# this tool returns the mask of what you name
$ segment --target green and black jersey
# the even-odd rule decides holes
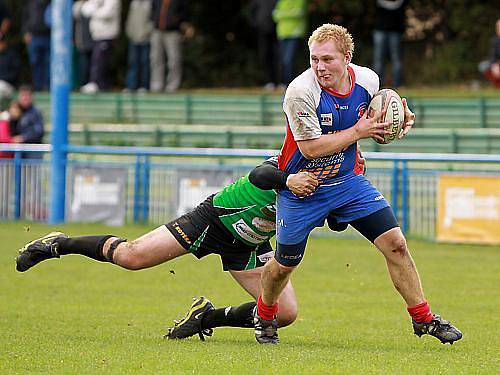
[[[267,162],[253,169],[250,173],[227,186],[218,193],[209,197],[193,210],[173,220],[165,225],[183,247],[197,257],[201,258],[209,254],[220,254],[224,270],[244,270],[262,266],[274,254],[269,241],[275,234],[276,207],[275,209],[276,192],[273,188],[280,189],[286,186],[286,174],[278,169],[274,163]]]
[[[276,194],[274,190],[263,190],[258,188],[249,181],[249,176],[247,175],[227,186],[213,197],[213,206],[227,213],[219,215],[219,219],[228,230],[232,233],[234,237],[246,244],[254,246],[267,241],[275,235],[276,229],[275,223],[276,217]]]

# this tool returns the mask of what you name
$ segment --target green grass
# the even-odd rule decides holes
[[[290,327],[280,330],[281,345],[261,346],[256,343],[251,330],[221,328],[204,343],[195,338],[174,342],[161,339],[166,327],[187,310],[192,296],[206,295],[218,306],[245,303],[249,298],[221,268],[217,257],[211,256],[199,261],[190,255],[152,269],[132,272],[77,256],[70,256],[48,261],[23,274],[15,272],[13,259],[18,248],[31,239],[53,229],[45,225],[33,225],[28,233],[25,229],[26,223],[0,223],[1,248],[0,255],[0,373],[65,373],[80,374],[101,372],[118,374],[135,373],[209,373],[402,374],[499,373],[500,247],[441,245],[417,241],[409,242],[432,307],[464,331],[464,338],[453,346],[443,345],[430,336],[419,338],[413,335],[404,304],[390,283],[382,256],[364,240],[338,239],[334,237],[311,239],[304,261],[293,277],[300,308],[299,319]],[[105,233],[110,232],[130,239],[151,228],[135,226],[112,229],[95,225],[69,225],[60,227],[71,235]]]

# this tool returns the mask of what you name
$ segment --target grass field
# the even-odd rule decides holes
[[[277,346],[261,346],[256,343],[251,330],[225,328],[217,329],[214,336],[203,343],[196,338],[173,342],[162,339],[165,328],[186,311],[193,296],[206,295],[218,306],[245,303],[249,298],[221,268],[217,257],[211,256],[199,261],[190,255],[152,269],[133,272],[73,255],[43,263],[24,274],[15,272],[13,258],[24,243],[54,228],[34,224],[27,233],[25,223],[2,223],[0,229],[0,373],[117,373],[215,373],[396,374],[492,374],[500,372],[500,247],[442,245],[413,241],[409,242],[431,306],[463,331],[465,337],[453,346],[443,344],[429,336],[419,338],[413,335],[404,303],[390,284],[383,258],[366,241],[330,238],[314,238],[310,241],[306,257],[293,278],[300,309],[298,322],[280,331],[281,344]],[[109,233],[132,238],[151,228],[135,226],[112,229],[96,225],[60,226],[70,235]]]

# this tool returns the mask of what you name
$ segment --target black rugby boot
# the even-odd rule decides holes
[[[202,321],[204,316],[207,312],[215,309],[212,303],[206,298],[203,296],[195,299],[189,310],[183,319],[175,322],[174,326],[168,329],[168,333],[163,337],[170,339],[182,339],[198,334],[201,341],[205,341],[205,336],[212,336],[214,330],[210,329],[202,329]]]
[[[19,255],[16,259],[16,269],[20,272],[24,272],[40,262],[47,259],[54,258],[59,258],[60,256],[57,250],[58,246],[55,240],[59,238],[68,238],[68,236],[60,232],[52,232],[27,244],[21,249],[19,251]]]
[[[429,322],[418,323],[414,321],[412,321],[415,334],[420,337],[423,335],[428,334],[435,337],[440,340],[442,344],[448,343],[452,344],[462,338],[462,333],[448,321],[442,319],[439,315],[433,314],[433,319]]]
[[[255,337],[257,341],[261,344],[279,344],[278,329],[278,323],[276,317],[272,320],[266,320],[258,315],[258,309],[256,305],[253,311],[253,316],[255,331]]]

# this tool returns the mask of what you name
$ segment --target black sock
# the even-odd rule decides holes
[[[253,301],[241,305],[237,307],[231,307],[219,308],[208,312],[204,315],[202,323],[202,329],[221,327],[225,326],[247,328],[254,328],[253,319],[253,310],[256,305],[257,304]]]
[[[109,261],[103,256],[103,248],[105,241],[114,236],[110,235],[103,235],[101,236],[87,236],[68,238],[60,238],[56,240],[58,246],[57,248],[57,252],[62,255],[71,254],[80,254],[96,260],[105,262]]]

